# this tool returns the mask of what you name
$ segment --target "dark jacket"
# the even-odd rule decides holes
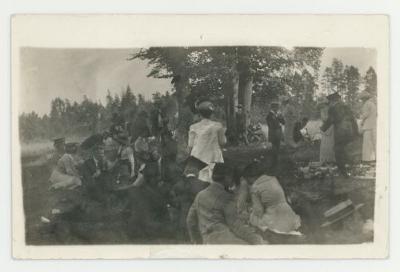
[[[101,172],[105,171],[104,170],[104,163],[99,161],[98,160],[97,164],[93,158],[89,158],[80,166],[79,171],[80,174],[82,178],[82,185],[85,193],[88,197],[93,198],[97,200],[100,200],[97,198],[101,198],[101,193],[104,189],[104,185],[99,178],[94,176],[98,169]]]
[[[334,130],[335,144],[345,144],[350,142],[357,136],[358,132],[358,127],[356,121],[350,108],[342,102],[340,101],[328,108],[328,118],[323,124],[321,128],[322,131],[326,131],[332,125],[334,126]]]
[[[285,124],[285,121],[282,116],[270,111],[268,114],[266,119],[268,127],[268,138],[269,142],[274,143],[278,143],[283,139],[282,126],[280,126]]]

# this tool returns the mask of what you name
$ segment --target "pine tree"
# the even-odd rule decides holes
[[[346,84],[346,90],[347,88],[346,95],[346,102],[353,107],[357,107],[358,103],[358,98],[360,83],[360,75],[357,67],[351,66],[346,66],[344,70],[344,76]]]

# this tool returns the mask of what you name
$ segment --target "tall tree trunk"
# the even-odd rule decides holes
[[[243,107],[243,111],[245,114],[245,128],[241,128],[245,130],[246,130],[250,123],[250,115],[252,100],[253,78],[252,74],[251,73],[249,65],[246,63],[241,63],[240,67],[239,76],[239,82],[240,80],[239,89],[239,102]]]
[[[244,122],[245,127],[241,129],[245,130],[250,123],[250,113],[252,100],[253,78],[250,65],[251,61],[251,52],[248,48],[240,47],[238,50],[238,62],[239,84],[239,102],[243,107],[243,111],[245,114],[245,124]]]
[[[187,125],[185,122],[185,115],[189,110],[187,105],[185,105],[186,99],[189,92],[188,85],[188,80],[187,76],[183,73],[175,75],[172,81],[174,86],[177,103],[177,108],[178,116],[176,126],[177,137],[178,147],[178,160],[183,160],[190,154],[186,154],[186,149],[188,142],[188,134]]]
[[[246,119],[245,126],[249,126],[250,122],[250,115],[252,100],[253,79],[253,76],[249,74],[245,75],[240,76],[240,89],[239,93],[240,95],[240,99],[239,100],[243,107],[243,111],[245,114]],[[241,129],[245,129],[247,128],[243,128]]]
[[[236,120],[235,109],[238,103],[239,81],[239,75],[236,68],[236,64],[234,64],[229,74],[225,80],[223,88],[224,90],[225,104],[225,108],[227,127],[227,135],[229,142],[234,143],[237,141],[236,124]]]

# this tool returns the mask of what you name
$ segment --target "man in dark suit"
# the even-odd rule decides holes
[[[271,167],[273,168],[273,172],[277,173],[278,169],[279,153],[280,148],[280,144],[283,137],[282,127],[285,123],[285,121],[281,114],[278,112],[279,108],[279,102],[272,102],[270,106],[270,111],[268,114],[266,119],[268,127],[268,140],[272,145],[271,156],[272,154],[272,163]]]
[[[90,154],[89,158],[84,161],[79,170],[83,183],[84,194],[91,199],[97,201],[102,201],[102,193],[104,188],[104,184],[98,184],[98,178],[105,169],[104,153],[103,140],[101,136],[97,135],[93,135],[86,139],[81,145],[82,148],[88,150]]]
[[[332,124],[334,128],[334,148],[336,163],[341,174],[346,177],[348,176],[345,167],[347,160],[346,146],[357,137],[358,129],[357,124],[350,108],[341,101],[341,97],[338,93],[334,93],[326,97],[329,101],[328,118],[321,127],[321,131],[326,131]]]

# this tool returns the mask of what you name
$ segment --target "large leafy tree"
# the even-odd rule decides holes
[[[181,109],[183,105],[192,106],[197,98],[201,96],[207,96],[224,109],[228,130],[235,132],[235,111],[238,103],[243,105],[246,112],[250,112],[253,98],[264,103],[283,94],[295,95],[299,90],[291,91],[296,83],[295,73],[302,75],[304,68],[308,72],[307,76],[313,78],[317,76],[323,48],[300,48],[288,49],[281,47],[192,47],[188,48],[180,47],[172,47],[168,48],[154,48],[144,49],[131,57],[147,60],[152,68],[148,76],[162,78],[171,78],[175,89],[175,94]],[[314,85],[309,82],[308,86]]]

